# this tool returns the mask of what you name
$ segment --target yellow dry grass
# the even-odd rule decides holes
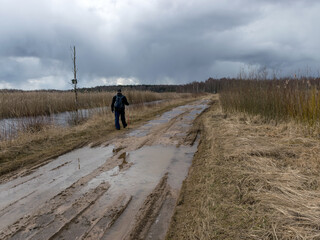
[[[214,99],[213,105],[198,121],[202,131],[201,141],[188,176],[183,185],[180,196],[167,238],[176,240],[183,239],[320,239],[320,143],[318,139],[309,135],[307,131],[294,123],[266,123],[261,117],[249,117],[243,114],[226,114],[222,112],[218,99]]]
[[[0,92],[0,119],[5,118],[28,116],[49,115],[47,114],[69,111],[76,110],[75,100],[75,96],[73,92],[52,92],[44,91],[22,92]],[[112,98],[115,94],[115,92],[78,92],[78,109],[86,109],[100,107],[110,106]],[[183,94],[171,93],[159,93],[147,91],[141,91],[132,90],[124,92],[129,102],[133,104],[142,103],[165,99],[173,99],[183,97]]]
[[[319,79],[314,79],[313,78],[300,80],[284,79],[270,81],[272,80],[229,80],[224,83],[224,87],[221,93],[221,102],[223,109],[232,112],[232,111],[245,112],[254,115],[258,114],[269,120],[293,120],[310,126],[319,130],[320,114],[320,108]]]

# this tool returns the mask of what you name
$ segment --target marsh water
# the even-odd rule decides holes
[[[87,119],[96,114],[102,114],[111,113],[110,106],[102,107],[87,109],[80,109],[77,111],[70,111],[40,116],[28,117],[12,118],[0,119],[0,140],[4,139],[13,138],[16,136],[19,131],[22,131],[38,125],[52,125],[65,127],[69,126],[74,125],[77,120],[81,121]],[[134,108],[140,105],[149,106],[155,105],[163,102],[166,100],[159,100],[137,104],[132,104],[126,108]]]

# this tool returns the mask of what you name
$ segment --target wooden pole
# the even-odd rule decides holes
[[[73,60],[74,68],[73,66],[74,77],[73,81],[74,85],[75,99],[76,111],[78,111],[78,101],[77,86],[77,78],[76,74],[77,76],[76,60],[76,50],[74,45],[73,51],[74,55],[73,53]]]
[[[73,66],[73,70],[74,78],[72,80],[72,84],[74,85],[75,99],[75,105],[76,115],[76,120],[75,118],[76,125],[78,122],[78,101],[77,84],[77,75],[76,58],[76,51],[75,46],[73,46],[72,53]]]

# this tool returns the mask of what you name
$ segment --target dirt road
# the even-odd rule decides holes
[[[175,205],[182,182],[186,176],[194,154],[197,149],[196,133],[191,138],[189,133],[194,119],[207,107],[208,101],[204,101],[176,108],[149,122],[136,130],[118,132],[120,136],[98,147],[88,146],[66,154],[35,170],[31,173],[17,178],[0,185],[0,239],[164,239]]]

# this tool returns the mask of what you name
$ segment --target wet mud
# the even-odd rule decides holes
[[[203,101],[179,107],[172,110],[136,129],[106,143],[101,147],[93,147],[88,146],[66,154],[35,170],[31,174],[17,178],[0,185],[0,239],[163,239],[165,235],[174,209],[181,185],[187,174],[194,154],[197,149],[197,141],[187,141],[188,133],[192,126],[194,119],[207,108],[209,102]]]

